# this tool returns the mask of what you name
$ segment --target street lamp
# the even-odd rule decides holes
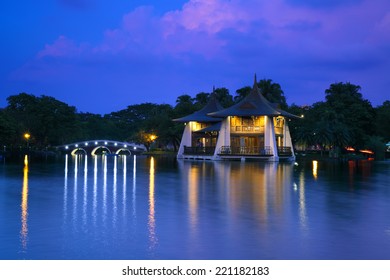
[[[24,136],[25,140],[26,138],[27,144],[27,149],[29,149],[29,140],[31,136],[29,133],[25,133]]]
[[[156,135],[151,134],[150,136],[150,140],[153,142],[157,137]]]

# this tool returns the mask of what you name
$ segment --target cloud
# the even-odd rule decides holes
[[[162,19],[165,28],[164,32],[164,36],[168,36],[175,33],[180,28],[190,31],[203,32],[209,34],[215,34],[225,29],[234,29],[243,32],[247,30],[248,23],[252,17],[250,17],[247,10],[242,8],[243,1],[204,0],[191,0],[183,6],[181,10],[172,11],[165,14]]]
[[[81,54],[87,47],[85,44],[81,44],[77,45],[74,41],[62,35],[58,37],[58,38],[54,43],[50,44],[46,44],[43,50],[42,50],[37,54],[37,58],[40,59],[46,57],[73,57]]]
[[[341,7],[331,11],[298,6],[291,7],[290,3],[312,5],[317,1],[309,1],[277,0],[272,1],[248,0],[190,0],[179,9],[158,16],[152,7],[140,7],[124,15],[119,28],[105,30],[101,43],[93,45],[76,42],[62,35],[53,43],[45,45],[44,49],[37,54],[37,59],[61,57],[119,55],[127,57],[169,56],[185,60],[200,56],[206,59],[241,59],[233,55],[251,53],[261,50],[276,55],[278,50],[287,55],[301,54],[307,58],[330,56],[334,59],[345,54],[364,52],[374,47],[370,44],[380,45],[389,41],[390,13],[383,13],[372,1],[360,2],[352,7]],[[341,1],[346,4],[352,1]]]
[[[333,82],[358,77],[367,85],[375,69],[388,69],[390,62],[387,54],[390,48],[390,7],[385,0],[345,0],[338,4],[331,0],[326,7],[315,1],[281,0],[190,0],[180,8],[160,14],[151,6],[139,7],[124,15],[118,27],[102,31],[102,41],[93,44],[75,41],[63,35],[53,42],[47,44],[36,56],[13,75],[19,79],[57,79],[65,83],[72,80],[85,85],[99,85],[115,97],[115,90],[119,100],[123,88],[130,87],[151,92],[138,98],[161,98],[169,93],[178,96],[181,91],[190,91],[191,86],[200,91],[209,89],[214,83],[235,89],[244,86],[243,81],[251,82],[250,78],[256,71],[259,77],[270,78],[281,84],[290,100],[309,90],[311,98],[319,97],[312,94],[316,87],[321,98],[325,86]],[[152,90],[154,84],[161,84],[159,95]],[[149,77],[147,82],[141,77]],[[137,98],[134,94],[127,98]]]
[[[379,43],[389,37],[388,33],[390,22],[390,16],[378,9],[372,1],[352,1],[358,3],[351,7],[341,6],[333,11],[309,8],[317,1],[292,1],[296,4],[306,3],[310,7],[294,6],[288,4],[293,0],[276,0],[272,1],[250,0],[189,0],[181,9],[170,11],[162,15],[157,15],[152,6],[142,6],[124,15],[121,24],[118,28],[106,30],[102,42],[90,47],[95,54],[152,55],[162,56],[167,55],[185,59],[192,55],[200,55],[208,59],[223,58],[244,43],[249,44],[251,48],[256,49],[255,43],[272,48],[282,45],[292,51],[307,48],[311,54],[329,52],[334,53],[333,43],[341,44],[340,51],[351,45],[356,51],[356,44],[362,45],[369,40],[375,40]],[[85,47],[61,35],[52,45],[46,45],[44,50],[40,52],[39,56],[79,55]],[[353,3],[349,0],[344,0],[344,4]]]

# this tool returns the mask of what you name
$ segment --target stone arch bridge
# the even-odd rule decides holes
[[[123,154],[131,155],[135,154],[139,154],[147,150],[144,145],[137,144],[133,143],[110,140],[89,140],[87,141],[83,141],[57,146],[56,148],[62,152],[66,153],[75,154],[85,154],[89,155],[108,154],[116,155]]]

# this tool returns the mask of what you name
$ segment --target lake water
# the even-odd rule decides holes
[[[0,259],[223,259],[390,259],[390,162],[354,161],[340,163],[306,160],[290,163],[236,162],[208,162],[178,161],[170,157],[100,156],[93,157],[77,156],[64,156],[63,160],[55,163],[27,162],[0,164]]]

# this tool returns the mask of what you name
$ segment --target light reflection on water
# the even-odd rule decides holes
[[[24,158],[23,179],[22,195],[21,204],[21,228],[20,233],[21,247],[23,251],[27,251],[28,237],[28,157],[26,154]]]
[[[150,158],[149,180],[149,206],[148,225],[150,243],[149,248],[152,252],[153,251],[158,242],[156,233],[156,229],[155,208],[155,170],[154,157]]]
[[[306,161],[298,165],[278,163],[240,162],[196,162],[150,157],[122,156],[66,156],[61,168],[46,166],[49,170],[45,173],[35,163],[25,164],[22,175],[22,191],[19,197],[20,213],[17,233],[18,241],[0,253],[1,258],[103,259],[295,259],[343,259],[390,258],[390,227],[390,190],[387,185],[390,174],[390,165],[379,165],[373,170],[371,162],[351,162],[336,165],[323,162]],[[8,235],[0,234],[0,238],[12,239],[12,226],[9,226]],[[12,215],[6,217],[0,214],[0,218],[12,225]],[[6,192],[0,189],[0,195],[11,201]]]

